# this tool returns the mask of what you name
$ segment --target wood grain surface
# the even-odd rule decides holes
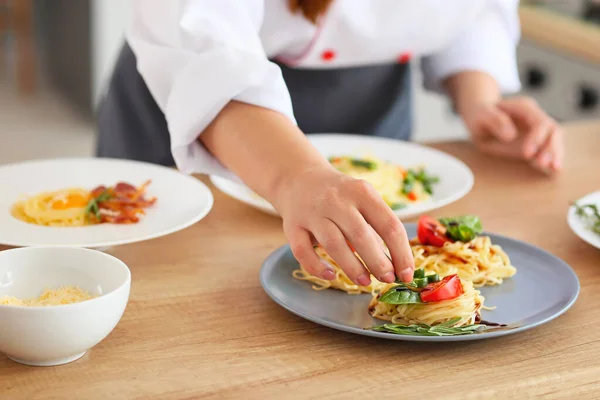
[[[538,6],[520,5],[519,14],[521,26],[522,37],[526,39],[565,55],[580,59],[592,65],[600,65],[600,26],[589,22],[548,10]]]
[[[567,156],[564,173],[551,179],[520,163],[481,156],[468,142],[435,145],[465,161],[475,173],[475,186],[467,197],[432,214],[476,213],[482,217],[487,230],[532,243],[564,259],[575,269],[583,285],[579,299],[570,311],[554,321],[530,331],[492,340],[435,345],[381,340],[340,332],[310,323],[283,310],[268,298],[259,285],[258,274],[263,259],[285,242],[280,219],[265,215],[214,190],[217,202],[208,217],[186,230],[163,238],[108,250],[131,266],[133,282],[129,305],[122,319],[110,336],[78,361],[63,366],[47,368],[25,367],[0,356],[0,399],[257,399],[269,398],[352,399],[356,398],[449,399],[528,399],[600,399],[600,251],[579,240],[567,227],[566,214],[570,202],[600,187],[600,123],[586,123],[567,126]]]

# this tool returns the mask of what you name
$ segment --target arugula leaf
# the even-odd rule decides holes
[[[479,217],[470,215],[451,218],[442,218],[438,221],[445,226],[447,230],[446,235],[451,239],[457,241],[468,242],[474,239],[482,230],[482,225]]]
[[[441,324],[432,326],[424,324],[399,325],[395,324],[387,324],[374,326],[366,329],[375,331],[402,335],[425,336],[452,336],[473,334],[485,330],[487,327],[481,324],[475,324],[458,327],[453,327],[461,318],[453,318]]]
[[[388,304],[418,304],[423,303],[420,297],[420,292],[410,291],[412,290],[399,286],[390,289],[382,295],[379,299],[380,302]]]

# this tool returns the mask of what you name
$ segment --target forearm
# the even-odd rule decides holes
[[[199,141],[226,167],[238,176],[252,189],[273,204],[281,187],[303,171],[314,168],[331,168],[327,161],[312,145],[301,131],[285,116],[275,111],[239,102],[231,101],[221,112],[202,134]]]
[[[460,114],[475,105],[488,104],[493,104],[497,102],[501,99],[501,93],[498,85],[495,79],[491,76],[485,73],[476,71],[466,71],[452,75],[444,81],[444,86],[450,97],[453,103],[455,110]]]

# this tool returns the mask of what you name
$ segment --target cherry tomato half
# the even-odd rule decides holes
[[[419,241],[422,245],[429,245],[438,247],[442,247],[447,242],[452,242],[446,235],[446,228],[437,220],[427,215],[423,215],[418,219],[417,234]]]
[[[460,278],[456,274],[445,277],[441,281],[429,284],[421,293],[421,300],[424,302],[436,302],[453,299],[460,296],[464,293]]]

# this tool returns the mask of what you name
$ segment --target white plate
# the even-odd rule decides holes
[[[580,217],[576,215],[575,206],[570,206],[567,216],[567,219],[569,226],[573,232],[583,240],[595,247],[600,249],[600,236],[587,228],[585,222]],[[600,207],[600,190],[587,195],[577,201],[578,205],[595,204]]]
[[[307,137],[325,157],[344,155],[353,155],[359,157],[365,154],[370,154],[406,168],[424,165],[429,174],[440,177],[440,182],[434,186],[432,198],[427,201],[408,206],[395,212],[398,217],[406,219],[443,207],[458,200],[467,194],[472,188],[474,181],[473,173],[464,163],[454,157],[435,149],[414,143],[391,139],[358,135],[330,134],[314,134]],[[211,181],[219,190],[236,199],[272,215],[278,214],[271,204],[256,195],[248,187],[221,177],[211,176]]]
[[[181,173],[174,169],[152,164],[126,160],[89,158],[75,159],[63,159],[32,161],[0,166],[0,243],[12,246],[73,246],[94,248],[126,244],[155,238],[169,234],[185,228],[204,218],[212,208],[213,198],[211,191],[201,182],[193,177]],[[34,195],[41,192],[61,189],[74,186],[92,189],[99,185],[113,185],[121,180],[138,186],[148,179],[153,180],[147,190],[149,196],[157,196],[157,202],[137,224],[125,225],[104,224],[81,227],[49,227],[33,225],[14,218],[10,212],[12,206],[22,195]]]

